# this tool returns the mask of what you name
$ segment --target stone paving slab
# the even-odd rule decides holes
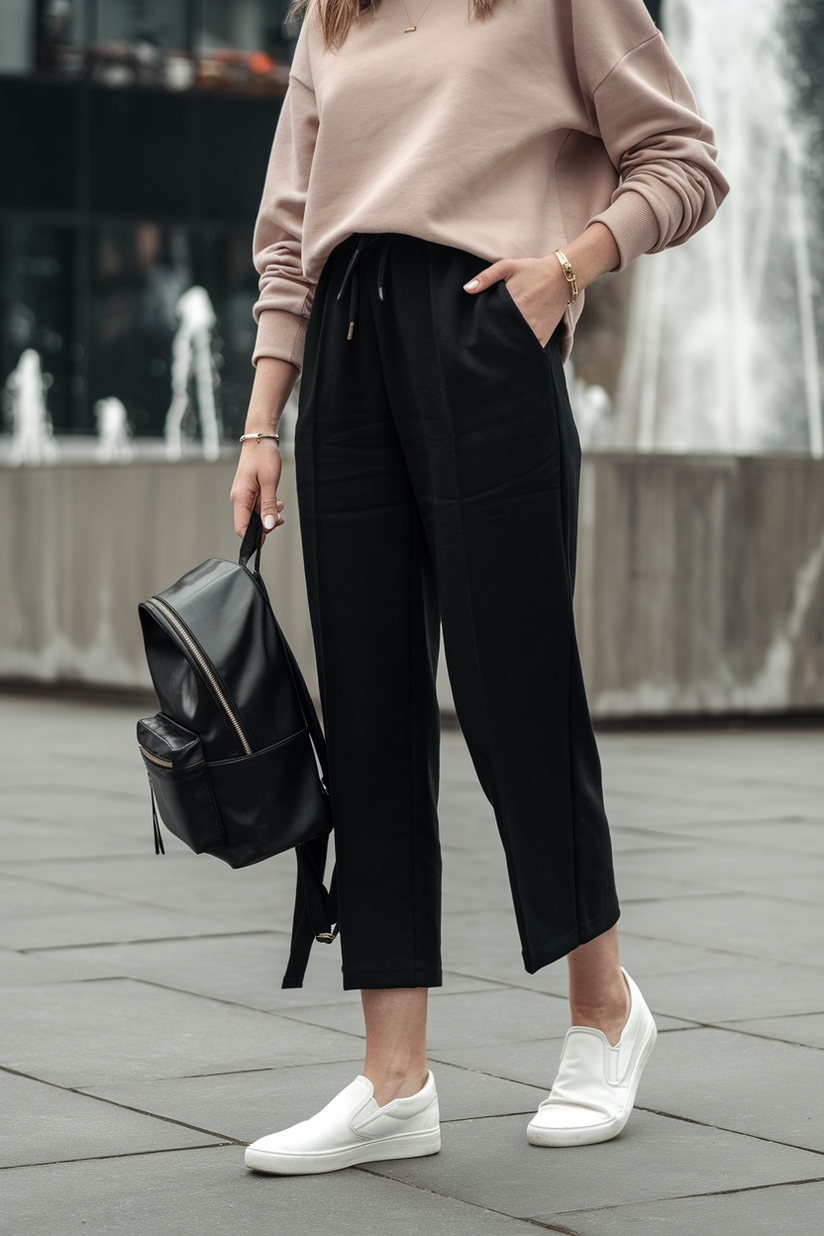
[[[716,824],[720,826],[737,824],[746,819],[755,823],[772,821],[779,816],[815,817],[820,809],[820,803],[810,804],[807,811],[796,808],[790,811],[785,804],[778,810],[770,804],[749,803],[745,805],[735,801],[725,804],[697,804],[687,797],[667,799],[661,796],[626,792],[621,793],[611,788],[605,791],[605,801],[610,825],[616,827],[630,827],[647,832],[654,837],[689,837],[694,829],[700,826]]]
[[[761,893],[805,901],[824,903],[824,855],[806,854],[747,843],[741,844],[720,842],[714,834],[712,840],[713,867],[711,873],[707,872],[706,843],[674,847],[664,852],[655,851],[618,857],[616,865],[620,880],[626,873],[636,877],[642,873],[669,881],[693,881],[700,879],[727,890]],[[703,883],[701,891],[707,891],[707,883]]]
[[[182,1127],[177,1116],[162,1120],[112,1104],[0,1070],[0,1104],[4,1115],[0,1126],[0,1168],[42,1163],[45,1151],[50,1162],[139,1154],[148,1152],[218,1144],[220,1140],[201,1131]]]
[[[130,980],[105,980],[10,989],[4,999],[0,1064],[64,1086],[82,1088],[107,1081],[180,1076],[351,1058],[359,1038],[268,1014]]]
[[[527,989],[565,996],[567,989],[566,965],[563,961],[544,968],[533,975],[527,974],[520,960],[520,944],[511,910],[444,913],[443,938],[444,964],[454,972],[474,975],[494,982],[517,985]],[[668,899],[651,904],[643,902],[624,906],[618,930],[628,926],[631,934],[624,937],[622,956],[627,969],[632,974],[633,953],[639,938],[656,946],[659,958],[669,944],[673,950],[673,961],[665,966],[665,973],[677,973],[676,953],[679,948],[686,947],[694,960],[708,956],[707,969],[726,968],[752,959],[752,954],[712,951],[712,945],[665,939],[666,915],[672,903]],[[660,931],[644,928],[644,932],[633,932],[630,915],[639,910],[647,911],[653,920],[659,907],[665,921]],[[701,916],[707,898],[689,898],[689,911],[683,915],[688,922]],[[656,1012],[670,1013],[669,1009],[657,1007]],[[673,1016],[684,1017],[683,1013],[672,1011]]]
[[[702,776],[693,771],[683,774],[661,767],[651,765],[644,768],[644,797],[650,801],[675,804],[688,802],[702,813],[705,808],[710,811],[722,807],[734,807],[749,814],[755,807],[758,819],[767,810],[773,815],[803,813],[811,806],[815,815],[820,811],[822,785],[800,784],[791,780],[780,781],[763,778],[739,779],[732,783],[728,770],[717,769],[705,770]],[[638,770],[626,765],[611,772],[609,795],[637,794]]]
[[[306,989],[279,989],[288,958],[290,937],[284,932],[241,932],[234,935],[218,935],[213,932],[199,937],[153,940],[136,943],[104,944],[91,947],[44,950],[36,955],[42,958],[53,958],[58,965],[62,958],[86,966],[96,977],[131,978],[190,993],[266,1011],[306,1004],[309,985],[314,999],[330,1003],[340,1000],[360,1001],[356,992],[344,993],[341,986],[340,955],[337,946],[315,950],[311,959]]]
[[[638,852],[665,850],[684,845],[684,840],[678,836],[671,836],[662,832],[657,834],[654,830],[611,824],[611,842],[614,855],[628,854]],[[707,877],[705,872],[702,878]]]
[[[824,915],[820,906],[803,902],[739,893],[732,893],[696,899],[667,901],[650,904],[637,903],[626,906],[622,913],[623,926],[632,933],[679,941],[711,948],[721,946],[746,956],[768,958],[824,968]]]
[[[750,960],[732,952],[635,935],[624,928],[623,923],[619,921],[621,962],[634,978],[663,974],[684,974],[690,971],[718,969],[733,969]],[[549,980],[555,980],[551,988],[547,984],[544,988],[565,996],[567,988],[566,961],[559,961],[542,972]]]
[[[89,964],[81,949],[77,955],[66,959],[60,949],[51,955],[37,953],[27,954],[0,948],[0,992],[9,988],[99,977],[99,970]]]
[[[1,869],[14,872],[15,865],[40,860],[47,854],[49,858],[65,861],[95,861],[102,855],[137,855],[145,852],[139,840],[77,825],[45,824],[39,821],[4,817],[0,814],[3,843]]]
[[[622,896],[622,958],[651,1001],[662,1034],[639,1091],[639,1106],[622,1137],[604,1146],[554,1152],[527,1146],[524,1125],[553,1080],[567,1019],[565,962],[527,976],[521,961],[500,840],[459,734],[444,734],[441,813],[445,858],[445,984],[431,998],[431,1056],[444,1114],[444,1152],[429,1159],[303,1179],[262,1179],[244,1171],[240,1144],[188,1150],[188,1137],[239,1142],[311,1114],[362,1068],[363,1030],[357,993],[342,992],[339,945],[314,951],[304,990],[281,991],[295,872],[291,858],[236,873],[169,840],[168,860],[153,856],[145,776],[133,743],[138,710],[0,698],[0,885],[9,914],[0,920],[0,1064],[32,1076],[8,1082],[5,1109],[23,1120],[11,1151],[46,1162],[64,1157],[69,1128],[82,1161],[4,1171],[4,1205],[13,1218],[9,1236],[173,1232],[178,1236],[280,1231],[292,1236],[420,1232],[504,1236],[541,1226],[582,1236],[659,1231],[805,1232],[821,1200],[820,1186],[785,1181],[824,1180],[821,1126],[810,1106],[822,1087],[824,922],[817,881],[824,870],[824,765],[821,733],[607,734],[600,737]]]
[[[700,1029],[687,1035],[663,1035],[642,1081],[643,1091],[638,1101],[643,1107],[762,1138],[824,1153],[824,1051],[722,1030]]]
[[[704,845],[708,842],[728,842],[737,847],[750,846],[764,847],[774,851],[801,855],[824,856],[824,815],[820,818],[789,816],[755,822],[749,819],[738,820],[723,824],[694,823],[683,830],[683,835],[670,837],[673,845],[682,845],[685,841],[699,839]]]
[[[824,1050],[824,1011],[815,1014],[733,1021],[721,1024],[738,1032],[812,1047]]]
[[[776,1016],[792,1016],[803,1013],[824,1012],[824,970],[811,966],[802,966],[765,960],[738,958],[732,966],[648,976],[644,979],[644,997],[655,1012],[664,1010],[671,1015],[690,1020],[706,1022],[725,1022],[733,1019]]]
[[[821,1229],[821,1217],[824,1212],[824,1181],[789,1187],[762,1188],[638,1205],[609,1206],[595,1212],[572,1211],[560,1215],[536,1216],[538,1222],[563,1223],[561,1230],[575,1236],[677,1236],[708,1236],[714,1234],[733,1236],[812,1236]]]
[[[0,881],[29,879],[72,891],[78,890],[97,897],[118,897],[134,903],[147,904],[202,916],[204,908],[223,918],[230,916],[238,929],[290,931],[294,904],[296,866],[293,853],[277,857],[266,863],[235,871],[207,855],[196,856],[183,845],[173,854],[101,859],[93,863],[38,862],[4,869],[0,864]]]
[[[290,938],[285,932],[243,933],[227,936],[208,936],[88,947],[45,950],[28,956],[53,960],[53,964],[76,963],[84,969],[84,977],[133,978],[182,991],[269,1012],[287,1011],[312,1005],[349,1004],[360,1010],[360,994],[342,989],[340,944],[313,950],[304,989],[282,989],[280,985],[288,958]],[[499,986],[487,980],[448,973],[444,973],[444,987],[432,991],[433,1000],[441,993],[479,990]],[[360,1030],[363,1023],[358,1012]]]
[[[75,888],[62,887],[36,878],[28,878],[22,874],[16,873],[11,876],[0,873],[0,934],[5,930],[7,921],[52,916],[67,918],[87,912],[114,910],[120,912],[128,909],[129,903],[108,892],[85,892]]]
[[[555,1150],[527,1145],[525,1117],[515,1116],[455,1122],[444,1127],[442,1153],[429,1159],[396,1161],[372,1168],[387,1176],[465,1201],[496,1208],[517,1218],[547,1218],[575,1209],[626,1204],[708,1192],[824,1177],[820,1155],[641,1111],[637,1111],[621,1137],[599,1146]]]
[[[355,1043],[351,1060],[326,1064],[296,1065],[285,1068],[93,1087],[85,1091],[143,1111],[181,1121],[245,1143],[277,1129],[290,1126],[321,1108],[360,1073],[363,1063],[360,1045]],[[544,1096],[542,1089],[439,1063],[432,1066],[436,1078],[442,1121],[454,1121],[512,1114],[531,1114]]]
[[[48,786],[4,788],[0,796],[0,811],[4,817],[45,823],[75,825],[82,827],[105,828],[107,832],[125,833],[137,841],[151,841],[151,813],[147,795],[96,791],[89,785],[69,785],[56,783]]]
[[[616,882],[621,905],[639,901],[658,901],[664,899],[704,896],[718,891],[719,883],[699,882],[686,879],[680,880],[653,872],[635,870],[632,859],[622,862],[616,862],[615,867]]]
[[[4,1202],[14,1227],[0,1230],[9,1236],[170,1236],[188,1232],[199,1236],[383,1236],[530,1236],[536,1229],[493,1209],[456,1200],[358,1169],[312,1177],[275,1178],[247,1172],[236,1147],[85,1161],[46,1168],[13,1169],[3,1174]]]
[[[245,929],[228,916],[211,915],[205,909],[199,913],[177,912],[160,907],[142,906],[122,900],[117,904],[101,905],[95,909],[66,912],[49,912],[49,895],[44,898],[46,912],[23,919],[0,921],[0,946],[15,950],[42,949],[104,943],[115,941],[123,942],[235,933]]]

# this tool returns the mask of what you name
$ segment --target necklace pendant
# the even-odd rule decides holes
[[[406,28],[405,27],[404,33],[407,33],[414,32],[418,29],[416,25],[412,25]]]

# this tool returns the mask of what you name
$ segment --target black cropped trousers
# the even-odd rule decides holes
[[[331,253],[320,278],[308,328],[296,437],[298,495],[306,574],[327,739],[338,876],[339,917],[345,989],[441,985],[441,855],[438,830],[439,714],[435,691],[440,622],[459,722],[503,842],[526,970],[532,973],[613,926],[619,915],[598,756],[580,668],[572,612],[580,451],[559,354],[559,332],[543,349],[502,282],[473,297],[462,286],[489,263],[466,252],[394,233],[352,236]]]

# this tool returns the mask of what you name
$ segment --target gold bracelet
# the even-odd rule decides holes
[[[572,298],[567,304],[574,304],[579,295],[579,289],[576,276],[572,266],[566,256],[560,249],[555,249],[554,254],[558,259],[566,279],[570,287]]]

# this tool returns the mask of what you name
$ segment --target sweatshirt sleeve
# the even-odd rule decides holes
[[[690,87],[659,32],[655,32],[621,58],[590,93],[595,126],[621,179],[609,207],[588,222],[602,221],[613,233],[620,255],[619,271],[641,253],[657,252],[682,243],[711,220],[730,188],[717,166],[713,130],[699,117]]]
[[[302,257],[302,230],[307,192],[318,127],[318,115],[314,91],[293,74],[284,100],[275,135],[254,235],[254,263],[259,275],[259,297],[253,310],[258,329],[253,358],[255,365],[261,356],[288,360],[300,369],[302,365],[305,336],[314,288],[304,275]]]

